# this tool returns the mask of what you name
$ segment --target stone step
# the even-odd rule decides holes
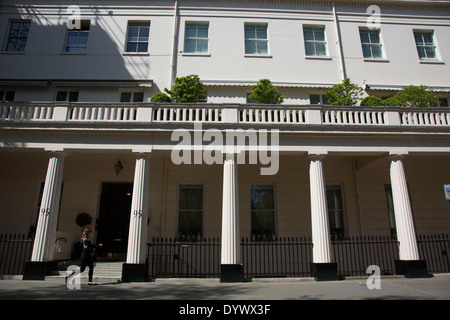
[[[94,267],[94,277],[98,278],[121,279],[122,275],[122,266],[124,262],[97,262]],[[73,261],[71,262],[66,262],[58,266],[58,270],[53,271],[49,277],[65,277],[71,274],[72,272],[66,269],[71,265],[75,265],[79,267],[80,265],[80,261]],[[88,278],[89,268],[90,267],[86,267],[85,271],[80,274],[81,279]]]

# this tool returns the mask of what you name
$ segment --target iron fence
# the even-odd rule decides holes
[[[32,249],[33,245],[33,239],[28,239],[25,234],[0,234],[0,275],[19,275],[23,273],[25,262],[31,258]]]
[[[428,270],[433,273],[437,273],[450,272],[449,252],[450,248],[450,240],[447,234],[441,233],[443,234],[419,235],[418,238],[418,243],[419,255],[420,259],[426,260],[427,264]]]
[[[260,237],[251,239],[247,238],[241,240],[241,251],[242,261],[244,268],[244,277],[248,278],[265,277],[263,278],[278,277],[305,277],[310,276],[311,272],[312,252],[312,242],[310,237]]]
[[[375,265],[379,267],[382,275],[391,275],[395,274],[395,260],[398,260],[398,241],[394,238],[386,236],[375,236],[369,237],[364,236],[360,237],[352,237],[331,241],[331,247],[334,260],[337,264],[339,276],[342,278],[346,276],[367,276],[367,268],[371,265]]]
[[[167,278],[175,277],[182,278],[220,278],[220,239],[214,238],[185,237],[183,238],[155,238],[148,245],[149,272],[152,277]],[[270,277],[311,277],[312,249],[313,245],[310,237],[260,237],[258,238],[243,238],[241,242],[241,255],[245,278]],[[382,275],[395,275],[395,261],[399,259],[397,238],[389,236],[363,237],[333,239],[331,243],[332,260],[337,263],[340,278],[352,276],[368,276],[367,269],[370,265],[377,265],[380,269]],[[435,273],[450,272],[448,253],[450,249],[449,235],[419,235],[418,240],[420,258],[427,260],[429,271]]]
[[[215,278],[219,277],[220,257],[220,240],[216,238],[186,237],[180,238],[154,238],[152,243],[148,244],[148,251],[149,271],[150,277],[161,278]]]

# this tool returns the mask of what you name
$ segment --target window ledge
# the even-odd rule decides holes
[[[420,61],[419,59],[419,63],[424,64],[445,64],[445,62],[440,60],[425,59],[421,59]]]
[[[268,55],[256,54],[244,54],[244,57],[247,58],[272,58],[272,55]]]
[[[377,59],[379,58],[363,58],[363,61],[366,62],[377,62],[388,63],[391,62],[387,59],[381,58]]]
[[[122,55],[125,56],[148,56],[150,55],[149,52],[123,52]]]
[[[86,55],[86,52],[61,52],[61,55]]]
[[[26,53],[22,51],[0,51],[0,54],[19,55],[23,55]]]
[[[305,56],[305,59],[312,60],[332,60],[332,57],[330,56]]]
[[[182,56],[187,56],[204,57],[211,57],[211,54],[209,53],[193,53],[181,52]]]

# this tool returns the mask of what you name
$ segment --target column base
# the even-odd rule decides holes
[[[149,281],[148,274],[148,265],[146,264],[132,264],[124,263],[122,269],[122,282],[144,282]]]
[[[243,266],[240,264],[221,264],[220,267],[220,282],[244,282],[243,270]]]
[[[56,261],[39,262],[33,261],[26,261],[24,267],[24,271],[23,275],[22,280],[38,280],[40,281],[45,280],[46,276],[51,274],[51,271],[56,269],[57,265]]]
[[[426,260],[395,260],[395,264],[396,274],[403,275],[407,278],[428,278],[433,276],[428,272],[427,264]]]
[[[311,263],[311,267],[312,275],[315,279],[317,281],[334,281],[338,280],[338,278],[337,263]]]

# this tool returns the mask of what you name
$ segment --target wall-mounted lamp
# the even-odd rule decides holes
[[[118,160],[115,164],[115,171],[116,175],[119,175],[123,168],[123,166],[120,160]]]

